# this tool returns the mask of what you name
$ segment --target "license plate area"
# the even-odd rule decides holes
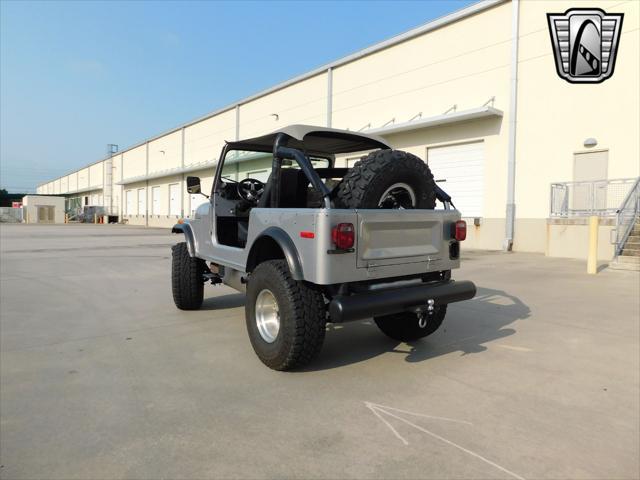
[[[440,257],[443,239],[442,220],[438,214],[432,211],[414,210],[401,211],[397,210],[389,211],[374,210],[358,213],[357,268],[363,268],[429,261]]]

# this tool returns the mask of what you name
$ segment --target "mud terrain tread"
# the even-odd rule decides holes
[[[247,304],[247,325],[251,341],[260,359],[268,366],[276,370],[289,370],[301,367],[309,363],[319,353],[325,337],[326,309],[322,294],[304,282],[293,279],[285,260],[270,260],[260,264],[253,272],[249,281]],[[249,324],[254,321],[252,303],[259,292],[251,286],[251,281],[256,282],[263,281],[276,291],[280,285],[285,295],[285,305],[278,305],[281,313],[293,321],[288,323],[286,319],[281,319],[281,333],[285,336],[282,340],[283,350],[276,358],[265,358],[257,348],[256,343],[262,341],[260,337],[256,337]]]
[[[411,178],[414,183],[422,187],[417,192],[417,208],[428,209],[434,209],[436,200],[434,178],[428,166],[418,157],[407,152],[396,150],[379,150],[371,153],[359,161],[351,168],[338,187],[336,195],[336,201],[340,208],[378,208],[377,201],[386,188],[392,183],[390,179],[400,178],[404,176]]]
[[[203,302],[204,286],[203,274],[207,265],[202,259],[194,258],[190,256],[185,242],[180,242],[172,247],[172,290],[174,302],[179,309],[186,310],[196,310],[200,308]]]

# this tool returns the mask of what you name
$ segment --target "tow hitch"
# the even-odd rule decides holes
[[[427,325],[429,319],[433,314],[435,310],[435,302],[432,298],[427,301],[426,312],[424,307],[419,308],[414,311],[418,317],[418,323],[420,328],[425,328]]]

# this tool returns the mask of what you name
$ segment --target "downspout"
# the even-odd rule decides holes
[[[182,127],[181,132],[181,170],[183,171],[181,175],[180,192],[180,217],[181,219],[185,217],[185,200],[184,202],[185,192],[184,188],[185,184],[185,176],[184,172],[185,160],[185,127]]]
[[[332,107],[333,85],[333,68],[329,67],[327,70],[327,117],[326,122],[329,129],[332,125]]]
[[[149,182],[148,178],[149,174],[149,143],[147,140],[146,144],[145,163],[145,172],[146,170],[145,176],[147,177],[146,181],[145,190],[145,226],[148,227],[149,225],[149,214],[148,216],[149,208]]]
[[[240,104],[237,104],[235,108],[235,141],[239,141],[240,139]]]
[[[237,104],[235,108],[235,141],[240,141],[240,104]],[[236,162],[236,169],[235,180],[240,180],[240,162]]]
[[[505,238],[503,244],[503,251],[511,251],[513,246],[515,225],[516,206],[515,203],[515,191],[516,145],[517,121],[517,102],[518,62],[519,24],[519,0],[512,0],[512,22],[511,29],[512,33],[511,52],[510,95],[509,118],[508,159],[508,172],[506,215],[505,230]]]
[[[120,214],[119,218],[121,223],[125,223],[123,221],[124,213],[125,209],[124,204],[126,200],[125,195],[125,189],[123,183],[120,186]],[[120,156],[120,180],[122,181],[124,178],[123,166],[123,162],[124,152],[122,152]]]

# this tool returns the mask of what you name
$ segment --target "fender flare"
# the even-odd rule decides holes
[[[280,228],[276,227],[269,227],[260,234],[254,241],[251,247],[247,260],[246,271],[250,273],[257,265],[259,256],[257,246],[262,238],[270,238],[276,242],[282,251],[290,271],[292,275],[293,279],[300,281],[304,279],[302,264],[296,247],[288,234]]]
[[[193,231],[191,226],[187,223],[180,224],[175,224],[172,228],[172,233],[179,234],[184,234],[187,246],[188,252],[191,257],[195,257],[196,250],[195,247],[195,239]]]

